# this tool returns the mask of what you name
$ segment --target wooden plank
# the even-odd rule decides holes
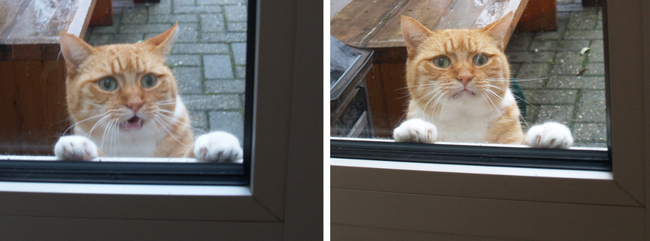
[[[0,71],[5,77],[0,83],[0,108],[0,116],[3,116],[3,125],[0,125],[0,152],[15,154],[52,154],[52,149],[61,134],[70,124],[67,118],[67,111],[65,103],[65,68],[63,60],[59,61],[47,60],[45,61],[2,61],[0,65]]]
[[[513,30],[528,1],[524,0],[487,0],[480,4],[475,1],[455,0],[432,0],[424,1],[406,0],[398,1],[354,0],[331,19],[331,34],[338,39],[351,46],[365,48],[378,48],[401,47],[405,46],[401,33],[400,20],[401,15],[413,17],[431,29],[460,28],[474,28],[483,27],[509,12],[515,12],[510,29]],[[503,40],[507,43],[508,37]]]
[[[96,0],[89,1],[73,0],[63,0],[51,2],[34,0],[27,0],[15,1],[1,0],[0,5],[0,45],[21,44],[58,44],[58,38],[61,31],[66,31],[82,37],[95,4]]]
[[[113,0],[97,0],[96,4],[92,13],[90,21],[89,26],[105,26],[112,25],[113,21]]]
[[[387,107],[387,114],[389,118],[389,124],[390,132],[392,135],[392,130],[398,126],[402,121],[406,120],[406,111],[408,107],[409,93],[406,87],[405,72],[405,66],[402,64],[381,64],[381,74],[384,80],[384,94],[388,104]]]
[[[390,16],[385,17],[389,19],[385,25],[381,27],[373,37],[372,39],[367,40],[367,46],[380,47],[384,48],[391,47],[405,47],[401,29],[400,17],[403,15],[412,17],[423,23],[430,29],[438,23],[441,18],[442,14],[449,6],[452,2],[452,0],[440,0],[438,1],[409,1],[398,9],[398,11]]]
[[[535,32],[540,31],[553,31],[557,30],[557,0],[538,0],[534,1],[530,1],[522,15],[520,20],[517,26],[517,31],[531,31]]]
[[[392,136],[392,131],[389,132],[385,131],[390,129],[390,126],[386,100],[384,93],[384,88],[383,86],[384,82],[380,73],[380,66],[374,64],[366,76],[366,81],[368,94],[369,104],[372,115],[372,124],[374,137],[383,137],[387,138]]]
[[[397,7],[403,4],[407,0],[358,0],[353,1],[333,17],[330,23],[331,34],[341,41],[351,46],[360,47],[367,47],[362,44],[362,40],[367,36],[378,30],[383,24],[384,19]]]

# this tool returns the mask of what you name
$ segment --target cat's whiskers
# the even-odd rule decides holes
[[[181,145],[185,147],[187,147],[187,146],[177,139],[171,132],[167,127],[166,128],[163,122],[162,124],[162,120],[158,117],[160,116],[154,116],[153,120],[161,124],[161,125],[165,131]]]
[[[104,148],[104,144],[108,135],[106,134],[110,133],[109,130],[111,127],[113,122],[114,122],[117,120],[114,118],[107,123],[107,125],[104,130],[102,137],[102,141],[100,145],[100,146],[102,150],[107,150]],[[110,154],[110,150],[111,150],[109,147],[107,154],[111,155]]]
[[[494,107],[494,113],[498,116],[500,116],[500,112],[499,109],[489,96],[485,93],[490,93],[488,92],[482,92],[482,95],[490,105],[492,107]]]
[[[101,114],[100,114],[90,117],[84,119],[73,124],[64,131],[62,135],[64,135],[71,129],[77,125],[84,122],[101,116],[106,115],[103,113]]]
[[[198,98],[200,97],[195,97],[187,99],[185,99],[181,98],[181,99],[184,104],[193,103],[204,101],[208,101],[214,99],[216,99],[212,96],[207,96],[209,97]],[[176,100],[175,98],[173,99],[169,99],[156,102],[153,104],[160,106],[176,104]]]
[[[92,133],[95,128],[107,118],[108,118],[112,115],[111,114],[107,114],[106,116],[102,118],[98,121],[93,126],[87,134],[88,137],[92,136]]]
[[[189,124],[183,122],[172,117],[166,116],[167,115],[158,114],[159,117],[163,117],[167,119],[165,120],[172,121],[174,122],[172,123],[177,123],[191,128],[192,130],[197,131],[203,133],[205,133],[205,131],[193,127]],[[159,111],[167,113],[173,114],[173,112],[166,110],[164,110],[160,109]]]
[[[535,109],[538,110],[540,109],[538,108],[529,102],[522,98],[516,95],[513,95],[515,98],[523,102],[529,106],[530,106]],[[490,85],[490,86],[498,89],[503,90],[503,88],[496,86]]]
[[[542,80],[546,80],[550,78],[548,77],[542,77],[540,78],[536,78],[520,79],[502,78],[489,78],[485,80],[490,81],[509,81],[513,80],[519,82],[533,81]]]
[[[158,133],[160,137],[160,138],[164,137],[164,136],[160,130],[159,126],[158,128],[158,123],[154,121],[151,122]],[[160,142],[162,143],[164,148],[167,149],[166,143],[164,142]]]
[[[529,128],[530,127],[528,123],[523,117],[520,112],[519,118],[520,117],[519,119],[523,121],[527,128]],[[488,89],[490,91],[485,93],[489,93],[493,95],[501,99],[503,98],[499,96],[495,94],[495,93]],[[523,101],[534,108],[536,108],[536,109],[538,108],[534,106],[522,99],[522,101]],[[518,96],[514,95],[512,95],[516,98],[521,99]]]

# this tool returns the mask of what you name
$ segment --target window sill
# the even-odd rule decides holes
[[[136,195],[145,196],[149,195],[158,196],[216,196],[243,197],[248,197],[253,195],[249,187],[237,186],[217,186],[195,185],[148,185],[126,184],[95,184],[73,183],[49,183],[27,182],[0,182],[0,192],[42,193],[67,194],[89,194],[112,195]]]

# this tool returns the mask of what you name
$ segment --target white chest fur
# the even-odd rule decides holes
[[[127,132],[119,130],[111,131],[104,133],[94,133],[90,138],[104,154],[105,156],[128,157],[153,157],[157,147],[158,142],[168,133],[169,125],[162,127],[160,123],[154,124],[152,118],[146,118],[141,130],[135,131],[131,131]],[[186,110],[184,105],[180,97],[176,97],[176,108],[174,114],[174,119],[178,120]],[[77,128],[75,130],[78,135],[88,136]]]
[[[437,116],[426,113],[420,108],[413,108],[410,113],[412,118],[420,118],[434,124],[437,128],[438,134],[437,141],[462,142],[485,143],[487,139],[488,129],[491,123],[497,119],[503,114],[502,110],[507,106],[511,105],[515,102],[514,95],[508,90],[503,100],[496,105],[489,104],[484,98],[479,98],[466,96],[461,99],[446,102],[441,114]]]

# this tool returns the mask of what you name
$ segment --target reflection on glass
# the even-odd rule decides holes
[[[331,19],[332,35],[346,44],[374,51],[373,67],[366,76],[371,118],[372,138],[394,139],[397,131],[397,141],[418,142],[448,141],[457,142],[525,144],[544,147],[560,147],[573,141],[573,146],[590,147],[606,147],[604,55],[603,46],[602,9],[598,7],[584,7],[569,0],[561,1],[550,9],[528,4],[552,20],[528,19],[521,1],[476,1],[458,6],[459,1],[406,1],[395,6],[396,12],[380,11],[392,4],[366,6],[352,2]],[[439,31],[435,33],[418,30],[421,25],[424,29],[445,30],[451,23],[453,28],[470,29],[484,28],[492,39],[481,42],[467,30]],[[520,128],[524,132],[541,133],[530,140],[508,135]],[[332,121],[332,136],[345,136],[336,123]],[[516,112],[520,113],[512,117],[511,126],[495,124]],[[402,15],[413,16],[417,21],[406,22]],[[494,65],[506,57],[510,65]],[[349,29],[367,29],[373,31],[354,33]],[[371,14],[379,16],[380,22],[372,22]],[[507,100],[509,106],[516,102],[515,108],[503,108]],[[361,17],[355,17],[354,12],[365,12]],[[499,43],[505,43],[505,49],[500,49]],[[488,118],[488,121],[477,121],[477,118]],[[494,45],[484,44],[496,39]],[[500,18],[504,27],[497,26]],[[408,122],[421,119],[422,123]],[[549,129],[556,134],[548,135]],[[461,98],[465,101],[454,101]]]
[[[76,25],[74,14],[52,14],[62,18],[70,15],[70,21],[53,21],[49,26],[60,25],[71,34],[62,34],[60,40],[61,51],[58,55],[59,32],[52,38],[44,38],[42,49],[53,48],[52,55],[24,53],[22,59],[29,67],[4,62],[0,69],[3,74],[13,76],[23,73],[36,80],[28,86],[15,83],[6,87],[16,93],[3,99],[2,103],[14,111],[7,117],[14,128],[3,132],[4,137],[13,141],[1,144],[4,154],[55,154],[61,160],[89,160],[98,157],[196,157],[199,161],[218,162],[242,162],[246,59],[247,1],[230,1],[226,3],[209,2],[175,5],[168,0],[163,0],[159,3],[114,8],[113,25],[86,29]],[[60,3],[73,5],[78,14],[87,12],[79,1],[64,1]],[[45,65],[30,67],[42,57]],[[85,39],[76,38],[85,31]],[[13,56],[21,49],[14,48]]]

